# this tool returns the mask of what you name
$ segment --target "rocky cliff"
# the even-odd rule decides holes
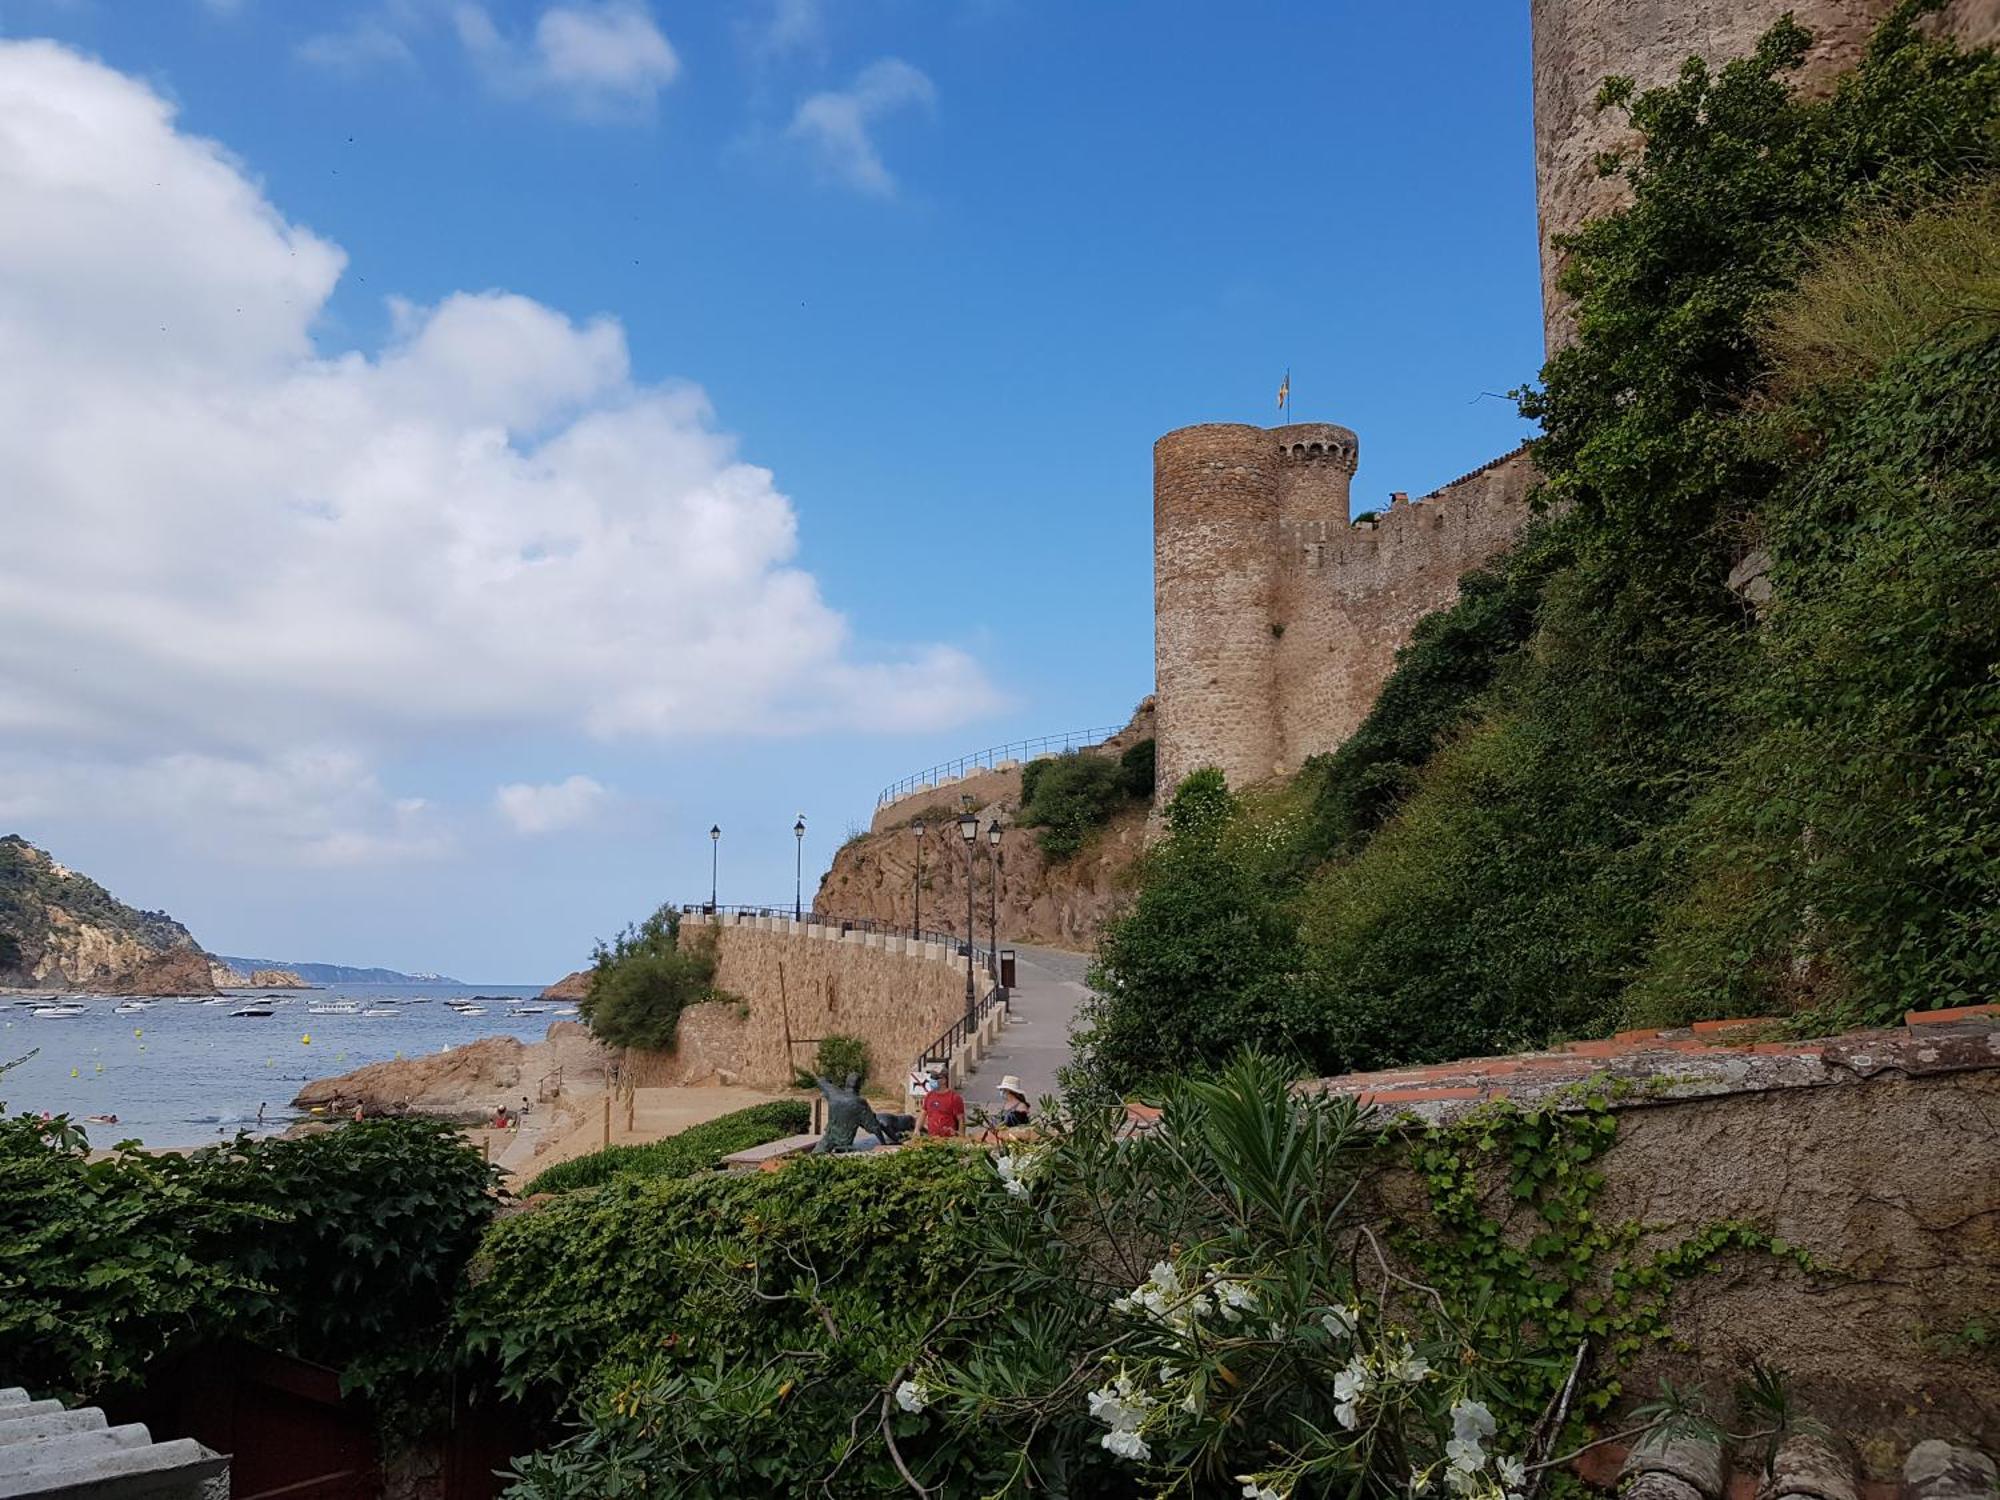
[[[1041,852],[1036,831],[1012,825],[1019,808],[1020,776],[1017,770],[980,777],[986,797],[976,808],[983,826],[997,816],[1004,828],[999,854],[998,923],[1000,941],[1090,951],[1104,923],[1128,899],[1130,870],[1146,843],[1146,809],[1137,806],[1112,818],[1077,855],[1053,863]],[[838,852],[815,897],[814,910],[822,919],[869,918],[909,927],[920,911],[923,928],[962,935],[966,925],[966,853],[955,824],[957,806],[927,820],[922,845],[922,887],[918,893],[919,843],[912,820],[852,839]],[[975,847],[972,869],[975,936],[986,941],[993,898],[991,850],[983,835]]]
[[[124,994],[210,994],[215,990],[207,956],[186,928],[162,911],[141,911],[117,900],[97,882],[70,870],[17,834],[0,837],[0,985],[61,990],[91,989]]]

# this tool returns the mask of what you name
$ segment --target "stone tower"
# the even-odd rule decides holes
[[[1300,581],[1285,539],[1304,530],[1347,525],[1350,483],[1357,464],[1358,440],[1352,430],[1329,424],[1296,424],[1269,429],[1240,424],[1204,424],[1171,431],[1155,444],[1155,580],[1159,787],[1166,794],[1190,771],[1209,764],[1221,768],[1233,786],[1251,785],[1289,767],[1288,728],[1279,690],[1289,665],[1285,628]]]
[[[1870,34],[1895,7],[1897,0],[1531,0],[1535,150],[1546,344],[1551,351],[1568,340],[1572,327],[1569,307],[1554,289],[1562,261],[1551,240],[1624,203],[1623,181],[1597,175],[1597,154],[1629,145],[1632,137],[1621,110],[1596,111],[1593,100],[1605,76],[1629,76],[1643,89],[1670,81],[1686,57],[1697,54],[1711,63],[1746,56],[1763,33],[1789,11],[1815,38],[1797,82],[1815,91],[1858,62]],[[1969,45],[2000,40],[2000,0],[1950,0],[1931,22]]]

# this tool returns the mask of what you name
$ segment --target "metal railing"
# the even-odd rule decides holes
[[[991,983],[977,1001],[970,1014],[960,1015],[949,1028],[920,1053],[914,1065],[914,1070],[919,1073],[933,1065],[948,1067],[957,1049],[966,1044],[985,1022],[995,1008],[1006,1003],[1006,994],[999,984]]]
[[[1022,759],[1050,753],[1060,753],[1092,747],[1120,732],[1125,725],[1113,725],[1042,736],[987,748],[932,767],[885,787],[878,797],[878,808],[920,789],[935,788],[941,779],[962,777],[970,771],[994,769],[1001,761]]]

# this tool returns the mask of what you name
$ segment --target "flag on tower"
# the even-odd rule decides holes
[[[1284,412],[1288,408],[1289,398],[1289,370],[1287,370],[1277,394],[1277,407],[1280,412]]]

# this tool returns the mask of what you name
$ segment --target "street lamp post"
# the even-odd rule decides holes
[[[717,878],[720,832],[719,825],[712,825],[710,832],[712,845],[711,900],[709,906],[710,913],[714,914],[718,911],[717,896]]]
[[[921,940],[921,902],[923,847],[925,824],[921,818],[913,823],[912,828],[916,843],[916,869],[914,885],[912,940]]]
[[[995,817],[989,824],[987,836],[991,852],[992,867],[990,873],[989,900],[989,974],[997,980],[998,974],[997,923],[997,897],[1000,880],[1000,849],[1003,830]]]
[[[974,926],[973,857],[979,826],[977,816],[969,809],[957,820],[966,852],[967,908],[966,968],[965,1002],[966,1006],[966,1034],[969,1042],[976,1023],[975,1016],[976,1003],[973,972],[975,939]]]
[[[802,921],[802,846],[805,833],[805,824],[802,812],[795,823],[793,830],[795,837],[795,905],[794,922]]]

